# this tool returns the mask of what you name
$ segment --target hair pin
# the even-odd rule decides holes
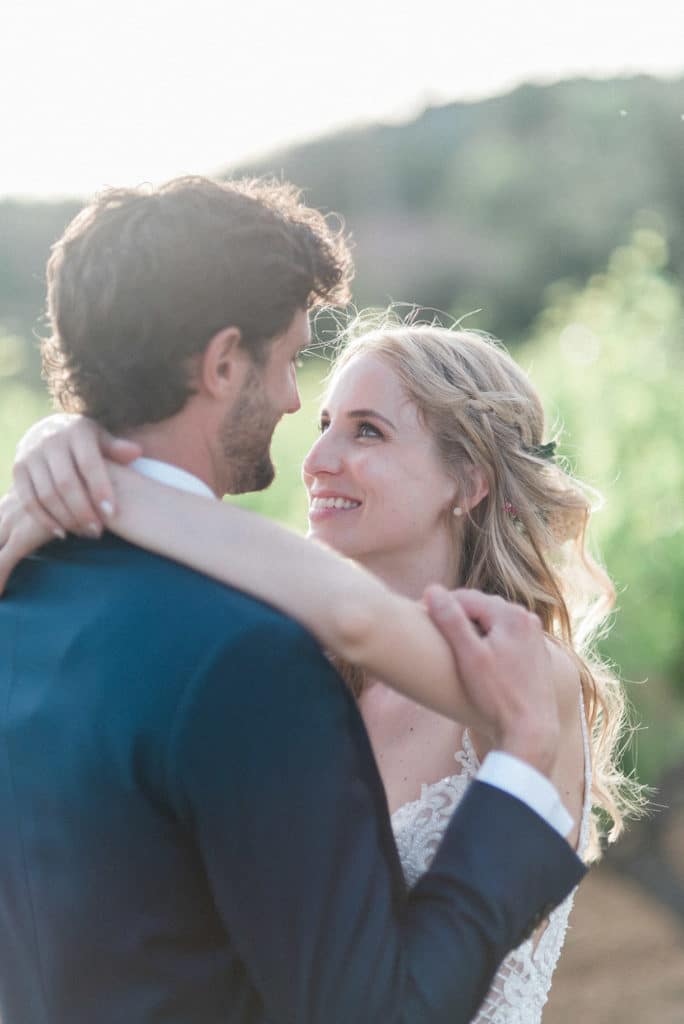
[[[522,446],[525,453],[534,457],[554,463],[557,445],[555,441],[551,441],[544,444],[529,446]]]

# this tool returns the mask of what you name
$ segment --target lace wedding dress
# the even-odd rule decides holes
[[[510,953],[499,968],[488,994],[472,1024],[539,1024],[543,1007],[547,1000],[553,972],[561,953],[574,896],[572,892],[551,914],[540,938],[534,935]],[[480,766],[467,730],[463,736],[463,749],[454,755],[457,766],[455,774],[431,784],[423,785],[420,798],[397,809],[392,816],[392,825],[406,880],[410,886],[428,869],[451,815]],[[585,783],[584,798],[577,852],[581,856],[585,853],[588,841],[591,804],[591,772],[588,733],[583,703],[580,697],[580,713],[584,743]]]

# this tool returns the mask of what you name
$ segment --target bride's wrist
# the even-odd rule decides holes
[[[114,525],[121,521],[122,516],[131,510],[135,502],[141,500],[144,494],[146,480],[135,469],[107,460],[107,469],[114,497],[114,510],[109,522]]]

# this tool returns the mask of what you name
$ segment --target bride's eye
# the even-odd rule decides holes
[[[368,421],[362,421],[358,423],[357,432],[358,436],[369,438],[382,438],[385,436],[378,428]]]

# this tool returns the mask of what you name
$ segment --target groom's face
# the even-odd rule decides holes
[[[226,416],[221,429],[221,446],[229,477],[228,493],[242,493],[262,490],[269,486],[276,474],[270,453],[271,442],[275,428],[284,414],[296,412],[301,406],[296,377],[296,364],[302,351],[310,342],[310,330],[307,311],[299,310],[285,333],[272,341],[267,351],[265,361],[251,363],[238,399]]]

